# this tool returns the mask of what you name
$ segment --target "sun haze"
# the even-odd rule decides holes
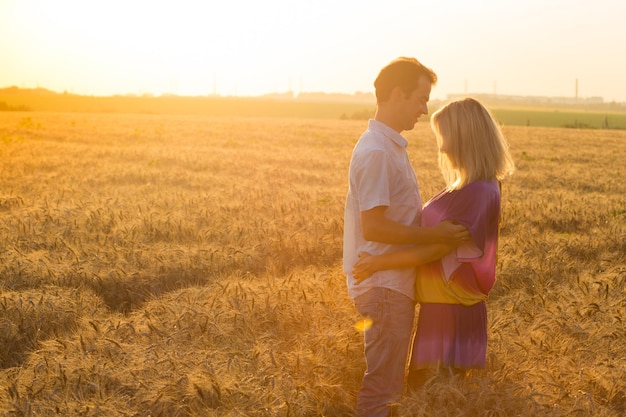
[[[287,92],[371,92],[373,79],[383,64],[400,55],[415,56],[438,73],[440,81],[431,96],[444,99],[446,94],[475,92],[524,95],[603,97],[605,101],[626,101],[626,86],[621,79],[626,70],[622,42],[626,37],[626,27],[620,21],[626,10],[623,0],[601,0],[591,3],[575,0],[526,1],[488,0],[477,5],[459,0],[431,2],[391,0],[384,4],[351,0],[339,2],[326,0],[317,2],[270,0],[263,2],[236,0],[225,2],[180,0],[174,1],[112,1],[97,3],[74,0],[41,1],[31,0],[0,0],[0,86],[38,87],[89,95],[137,94],[222,95],[256,95]]]

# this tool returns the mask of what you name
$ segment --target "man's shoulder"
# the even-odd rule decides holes
[[[368,129],[363,132],[355,147],[355,151],[361,152],[376,151],[387,151],[387,148],[384,134],[378,130]]]
[[[375,125],[371,125],[363,132],[361,137],[373,138],[378,139],[384,139],[385,137],[385,131],[379,128]]]

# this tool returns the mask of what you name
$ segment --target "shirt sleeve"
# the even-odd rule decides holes
[[[354,173],[353,184],[356,188],[359,202],[360,211],[365,211],[378,206],[389,206],[391,201],[390,190],[391,166],[388,155],[383,151],[376,150],[365,153],[360,156],[356,165]]]

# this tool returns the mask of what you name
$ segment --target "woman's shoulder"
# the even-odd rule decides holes
[[[490,180],[488,181],[475,181],[470,183],[458,191],[462,191],[465,193],[473,193],[490,194],[495,193],[500,194],[500,188],[499,184],[497,180]]]
[[[483,203],[492,202],[498,202],[500,198],[500,188],[497,179],[492,181],[475,181],[458,190],[455,198],[467,201],[482,201]]]
[[[466,185],[462,188],[453,190],[447,189],[442,190],[428,201],[425,207],[434,204],[455,204],[462,201],[464,206],[469,201],[490,201],[497,200],[500,195],[499,185],[497,180],[492,181],[475,181]]]

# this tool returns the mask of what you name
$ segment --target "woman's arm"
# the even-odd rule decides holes
[[[402,250],[395,252],[382,255],[371,255],[365,252],[359,253],[359,258],[353,267],[352,274],[358,284],[379,270],[400,269],[421,265],[439,259],[454,249],[454,246],[443,244],[431,244],[429,245],[421,245]]]

